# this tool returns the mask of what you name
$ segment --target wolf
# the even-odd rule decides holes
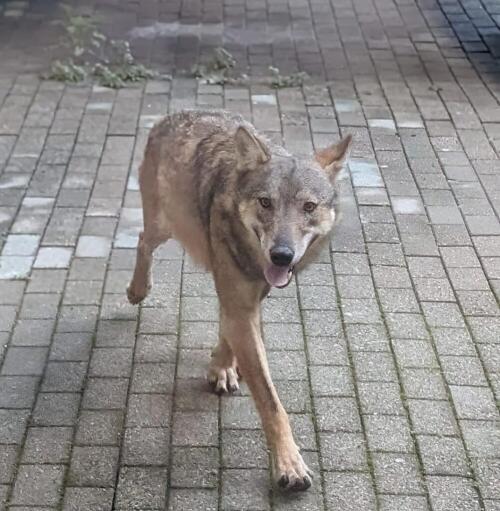
[[[271,380],[261,333],[260,304],[272,287],[281,288],[289,284],[294,274],[301,270],[328,239],[336,220],[336,203],[335,180],[346,159],[351,140],[350,134],[339,142],[317,152],[309,159],[295,157],[280,146],[268,141],[240,116],[223,111],[183,111],[163,118],[151,130],[138,176],[143,208],[144,229],[139,236],[135,269],[127,291],[129,301],[135,305],[146,297],[151,287],[151,269],[153,250],[171,238],[178,240],[194,261],[212,273],[220,306],[219,340],[213,351],[208,376],[216,392],[233,392],[238,389],[239,374],[247,383],[259,413],[271,455],[274,482],[283,489],[304,490],[312,485],[312,473],[305,463],[294,440],[288,417]]]

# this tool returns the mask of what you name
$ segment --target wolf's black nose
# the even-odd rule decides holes
[[[289,248],[289,247],[281,245],[282,246],[276,246],[272,248],[270,252],[271,260],[275,265],[280,266],[289,266],[293,259],[294,255],[294,251]]]

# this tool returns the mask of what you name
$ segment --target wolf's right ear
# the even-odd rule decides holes
[[[261,164],[267,162],[270,158],[270,154],[265,144],[244,127],[240,126],[236,131],[235,138],[236,147],[239,154],[248,164]]]
[[[347,158],[352,140],[352,136],[350,133],[338,143],[330,146],[315,153],[315,159],[326,172],[331,180],[333,181],[342,168],[344,163]]]

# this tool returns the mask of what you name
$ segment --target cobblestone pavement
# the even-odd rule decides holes
[[[206,86],[181,76],[115,92],[95,86],[69,86],[41,81],[31,72],[43,63],[54,34],[48,24],[56,5],[12,1],[3,5],[0,21],[0,432],[0,509],[40,511],[175,510],[496,511],[500,510],[500,432],[498,408],[500,365],[500,89],[499,42],[500,6],[496,0],[380,0],[268,0],[151,1],[145,2],[93,2],[84,5],[115,19],[114,32],[136,29],[134,47],[162,70],[173,71],[207,54],[222,41],[255,76],[274,63],[286,72],[305,69],[314,77],[310,87],[275,91],[259,84],[243,87]],[[356,137],[350,167],[340,183],[343,217],[328,251],[290,287],[264,301],[264,330],[272,373],[306,458],[316,472],[315,487],[303,496],[284,497],[270,488],[267,456],[254,407],[244,387],[240,395],[219,398],[209,393],[203,377],[217,328],[216,298],[208,276],[197,271],[172,242],[157,251],[154,292],[140,308],[127,305],[124,290],[131,272],[141,215],[136,176],[148,129],[159,114],[195,106],[223,107],[244,114],[273,139],[280,140],[292,151],[307,152],[351,132]]]

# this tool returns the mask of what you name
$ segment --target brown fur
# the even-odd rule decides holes
[[[298,160],[279,147],[270,144],[240,117],[223,112],[184,112],[163,119],[151,130],[139,177],[144,213],[144,231],[140,236],[133,278],[127,292],[130,303],[138,303],[146,296],[151,285],[151,267],[153,250],[171,237],[177,239],[195,261],[213,274],[220,303],[220,338],[212,356],[209,377],[218,391],[232,391],[238,388],[238,369],[248,384],[260,415],[272,457],[275,477],[281,487],[298,490],[307,489],[311,483],[311,474],[304,462],[295,443],[286,413],[271,381],[261,336],[260,302],[270,289],[268,270],[277,267],[270,260],[270,251],[277,245],[288,247],[294,253],[294,260],[281,276],[298,271],[327,238],[335,220],[333,182],[345,158],[351,137],[320,152],[309,162]],[[306,203],[313,203],[314,211],[306,210]]]

